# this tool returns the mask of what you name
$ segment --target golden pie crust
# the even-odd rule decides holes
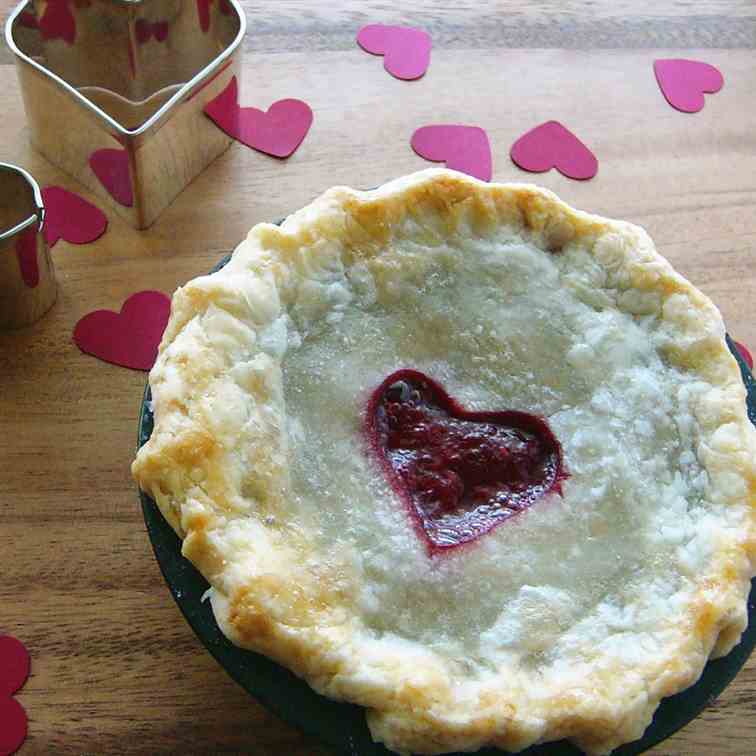
[[[133,475],[183,541],[182,552],[212,584],[211,604],[221,630],[237,645],[263,653],[289,668],[326,696],[363,705],[373,737],[395,751],[431,754],[493,746],[512,751],[566,737],[590,754],[603,754],[642,735],[661,700],[695,683],[709,658],[725,655],[737,644],[747,622],[747,596],[755,570],[756,436],[746,414],[744,388],[716,306],[660,257],[643,229],[572,209],[550,192],[527,184],[487,184],[444,169],[402,177],[370,192],[335,187],[279,225],[257,224],[222,271],[195,279],[174,294],[170,319],[150,379],[156,424],[133,464]],[[363,443],[361,411],[372,387],[408,360],[443,379],[471,406],[519,406],[545,415],[560,438],[570,476],[563,491],[451,556],[438,559],[426,554]]]

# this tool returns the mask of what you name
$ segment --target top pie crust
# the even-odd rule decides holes
[[[729,653],[746,626],[749,582],[754,573],[755,434],[745,412],[745,392],[736,362],[727,349],[722,318],[710,300],[670,267],[641,228],[574,210],[550,192],[530,185],[487,184],[444,169],[406,176],[369,192],[335,187],[278,225],[257,224],[221,272],[195,279],[174,294],[171,317],[151,376],[155,429],[133,464],[133,474],[183,540],[182,552],[212,584],[211,604],[221,629],[235,643],[277,659],[326,695],[363,705],[373,737],[399,752],[440,753],[492,745],[515,751],[536,742],[568,738],[589,753],[602,754],[642,735],[661,699],[694,684],[709,657]],[[483,537],[441,558],[428,555],[363,439],[363,415],[370,391],[401,366],[422,369],[471,408],[521,410],[545,416],[562,445],[568,477],[561,489]]]

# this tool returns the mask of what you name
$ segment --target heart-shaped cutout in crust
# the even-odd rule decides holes
[[[544,419],[528,413],[511,410],[497,411],[467,411],[436,382],[419,371],[404,368],[389,375],[370,397],[366,415],[366,433],[371,447],[392,486],[405,505],[414,528],[431,556],[474,541],[551,492],[561,493],[561,483],[567,476],[563,463],[561,446]]]

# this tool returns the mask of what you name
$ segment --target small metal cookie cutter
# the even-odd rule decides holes
[[[39,187],[31,175],[22,169],[6,163],[0,163],[0,329],[15,328],[31,324],[47,312],[55,301],[57,292],[54,272],[43,230],[45,211]]]
[[[202,113],[206,104],[220,94],[240,72],[242,39],[246,29],[245,15],[235,0],[24,0],[11,14],[5,26],[6,42],[14,53],[33,145],[49,160],[105,199],[120,216],[137,229],[149,226],[173,199],[233,141]]]

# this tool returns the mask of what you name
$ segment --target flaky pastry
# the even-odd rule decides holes
[[[530,185],[487,184],[443,169],[400,178],[372,191],[333,188],[279,225],[256,225],[222,271],[194,279],[175,293],[169,321],[151,377],[155,429],[133,463],[133,474],[183,541],[182,552],[212,584],[212,608],[223,632],[236,644],[277,659],[326,696],[363,705],[373,737],[395,751],[436,754],[493,745],[512,752],[538,742],[567,738],[590,754],[601,754],[641,736],[661,700],[695,683],[708,659],[731,651],[747,624],[747,595],[754,572],[755,434],[745,412],[745,393],[736,362],[727,348],[722,317],[709,299],[669,266],[642,228],[573,210],[550,192]]]

